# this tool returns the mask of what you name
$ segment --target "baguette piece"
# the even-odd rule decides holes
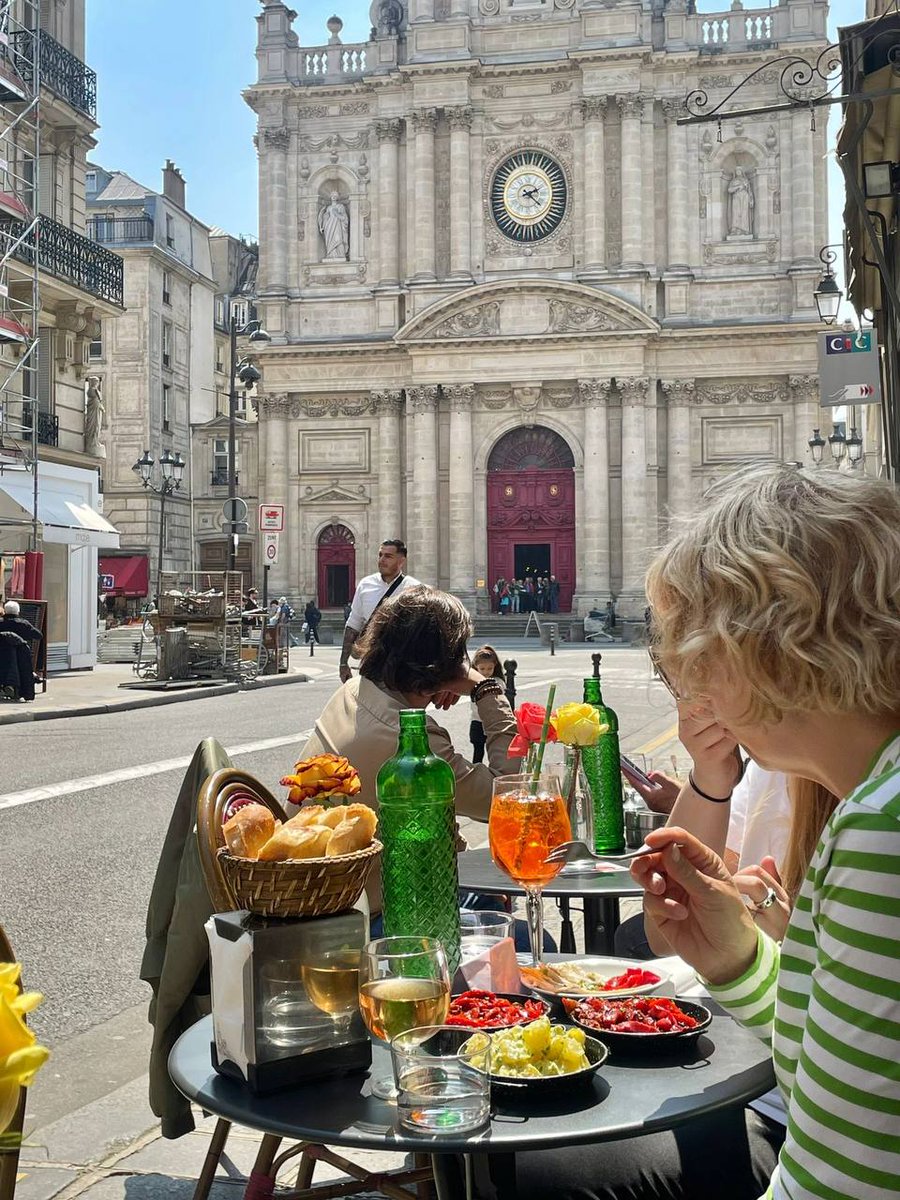
[[[362,821],[364,829],[366,830],[367,842],[372,841],[375,836],[377,824],[377,816],[374,810],[365,804],[359,802],[349,805],[344,819],[352,819],[356,818]]]
[[[294,828],[302,828],[312,824],[322,824],[322,818],[326,811],[324,807],[320,805],[313,805],[304,807],[286,822],[284,826]]]
[[[359,817],[351,817],[340,823],[332,833],[325,852],[327,857],[334,857],[354,853],[367,847],[371,844],[372,838],[369,833],[369,825]]]
[[[223,833],[227,847],[230,853],[238,857],[250,859],[258,858],[260,850],[272,837],[276,830],[275,818],[269,808],[260,804],[251,804],[239,809],[223,826]]]
[[[325,826],[310,825],[298,827],[287,823],[281,827],[259,852],[259,861],[280,861],[315,858],[324,856],[333,831]]]
[[[347,816],[348,805],[338,805],[331,808],[326,808],[318,819],[317,824],[325,825],[334,830]]]

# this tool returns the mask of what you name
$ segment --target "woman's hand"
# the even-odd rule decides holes
[[[733,877],[736,888],[751,901],[749,910],[756,923],[764,932],[777,941],[783,941],[792,909],[791,901],[782,883],[775,859],[765,855],[759,865],[750,865],[739,870]],[[758,907],[767,900],[771,889],[775,899],[764,907]]]
[[[679,723],[679,738],[692,759],[694,779],[701,790],[717,797],[728,797],[741,776],[737,752],[737,743],[716,721],[708,708],[696,702],[680,701],[678,705]]]
[[[683,785],[679,780],[658,771],[649,771],[647,777],[652,784],[649,788],[636,778],[628,778],[629,784],[644,800],[652,811],[662,813],[670,813]]]
[[[444,683],[441,688],[432,693],[431,702],[435,707],[446,711],[458,702],[460,697],[470,695],[476,685],[483,682],[485,677],[478,671],[468,665],[462,665],[456,678]]]
[[[676,827],[667,827],[649,833],[644,841],[656,851],[634,859],[630,868],[633,878],[645,890],[644,905],[645,921],[652,925],[671,947],[712,984],[727,984],[742,975],[753,963],[757,948],[756,927],[722,860],[686,830]]]

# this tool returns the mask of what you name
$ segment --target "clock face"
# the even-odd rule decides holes
[[[522,150],[511,155],[501,163],[494,176],[490,191],[491,212],[497,225],[504,235],[516,241],[530,243],[544,239],[557,228],[565,215],[567,196],[565,175],[560,165],[547,153],[537,150]]]

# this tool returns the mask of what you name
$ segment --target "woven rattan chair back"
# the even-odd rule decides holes
[[[0,1200],[12,1200],[15,1191],[18,1172],[19,1152],[17,1147],[6,1152],[0,1152]],[[22,1134],[24,1123],[26,1088],[20,1088],[17,1108],[11,1124],[6,1132],[12,1134]],[[1,924],[0,926],[0,962],[7,963],[16,961],[11,945]],[[20,980],[19,987],[21,991],[22,984]]]
[[[225,768],[209,776],[200,789],[197,806],[197,833],[199,853],[206,883],[215,911],[231,911],[241,907],[236,901],[222,872],[217,853],[218,849],[225,844],[222,827],[229,814],[229,808],[238,798],[248,798],[269,808],[277,820],[285,821],[287,816],[279,803],[262,783],[248,773],[236,768]]]

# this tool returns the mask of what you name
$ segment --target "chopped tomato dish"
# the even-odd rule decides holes
[[[623,973],[607,980],[603,986],[603,991],[612,991],[627,990],[652,984],[660,983],[660,977],[651,971],[637,967],[627,969]]]
[[[544,1015],[546,1006],[540,1001],[525,997],[515,1002],[489,991],[479,990],[470,990],[452,998],[446,1024],[481,1029],[499,1029],[533,1021]]]
[[[699,1022],[680,1008],[673,999],[665,997],[646,996],[611,1000],[596,998],[584,999],[576,1005],[571,1014],[579,1023],[589,1028],[618,1033],[652,1034],[684,1032],[695,1028]]]

